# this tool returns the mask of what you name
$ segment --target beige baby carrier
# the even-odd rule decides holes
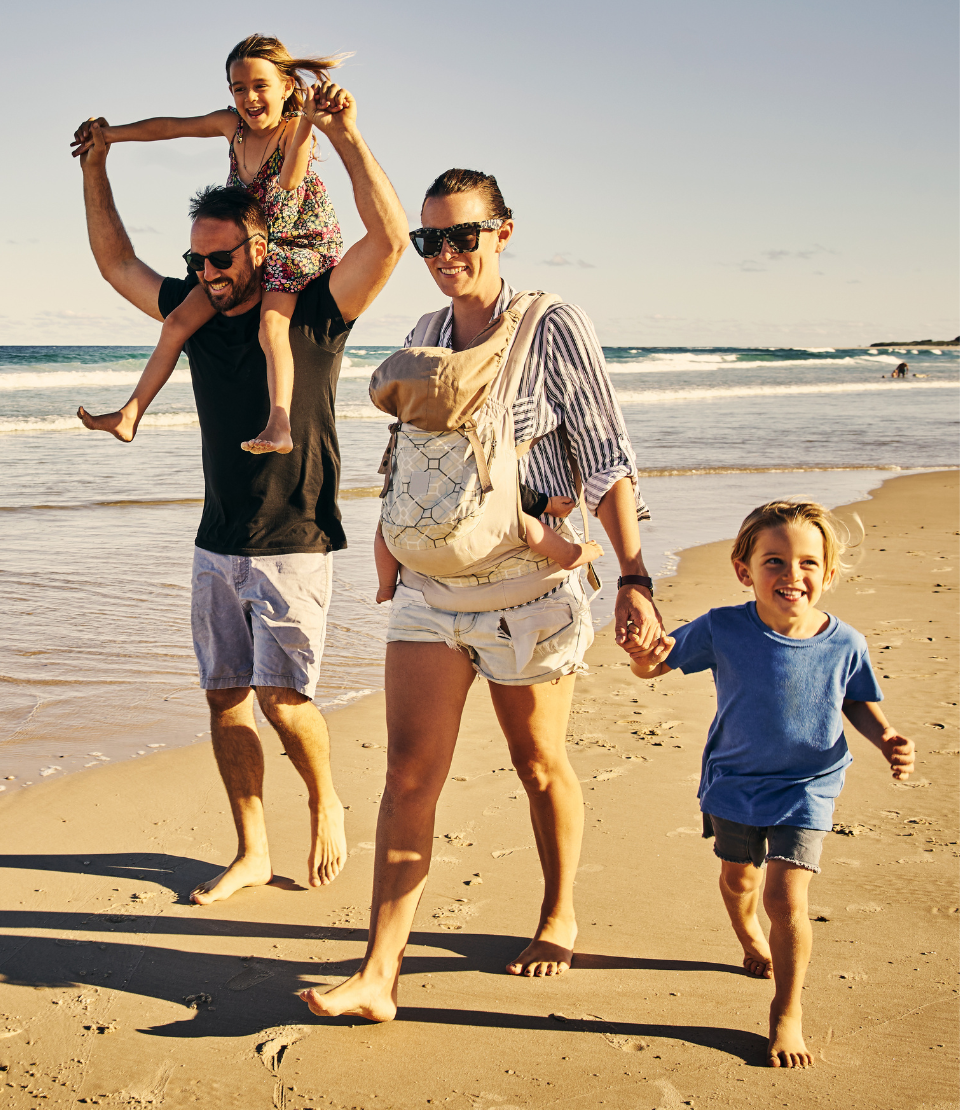
[[[556,296],[538,291],[522,293],[460,353],[435,346],[447,309],[423,316],[414,330],[411,347],[396,351],[371,376],[370,396],[375,406],[397,418],[379,473],[386,475],[382,492],[381,530],[388,547],[403,567],[402,582],[421,591],[429,605],[450,611],[485,612],[516,606],[545,595],[571,573],[532,551],[525,542],[517,463],[535,441],[515,445],[513,407],[533,337],[547,309],[560,302]],[[583,514],[585,538],[589,532],[579,473],[564,429],[560,429]],[[564,520],[558,531],[576,542],[579,538]]]

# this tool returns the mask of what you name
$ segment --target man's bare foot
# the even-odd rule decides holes
[[[573,957],[573,949],[577,934],[576,922],[572,919],[567,922],[549,920],[540,927],[532,941],[520,954],[517,958],[505,967],[508,974],[538,977],[561,975],[570,968]]]
[[[216,877],[199,885],[191,892],[190,899],[194,904],[205,905],[227,899],[238,890],[246,887],[266,885],[274,878],[268,857],[245,857],[241,856]]]
[[[302,991],[299,996],[316,1016],[333,1017],[345,1014],[356,1015],[375,1022],[393,1021],[397,1010],[397,977],[393,978],[392,986],[388,981],[367,979],[362,973],[358,973],[325,994],[315,987]]]
[[[122,442],[131,442],[136,433],[137,425],[134,419],[122,410],[96,416],[89,414],[81,405],[77,411],[77,415],[87,429],[109,432]]]
[[[571,570],[599,559],[603,554],[603,550],[599,544],[592,540],[582,544],[574,543],[569,543],[570,557],[561,561],[560,564],[564,569]]]
[[[256,438],[241,443],[241,448],[246,451],[257,454],[274,452],[282,454],[289,453],[292,449],[293,445],[289,420],[281,410],[272,414],[264,431]]]
[[[313,815],[314,831],[314,839],[308,861],[309,884],[314,888],[330,884],[337,876],[346,862],[347,852],[344,823],[344,811],[341,803],[337,800],[334,805]]]
[[[778,1014],[771,1005],[770,1018],[770,1031],[767,1061],[769,1067],[802,1068],[814,1066],[813,1056],[806,1047],[802,1033],[800,1011],[790,1015]]]
[[[772,963],[770,950],[764,938],[760,937],[760,943],[755,942],[743,942],[744,956],[743,965],[748,974],[754,977],[762,979],[771,979],[773,975]]]

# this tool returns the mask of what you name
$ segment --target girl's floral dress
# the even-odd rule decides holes
[[[238,120],[238,127],[230,147],[230,171],[226,185],[244,189],[256,196],[264,209],[269,226],[269,244],[263,271],[262,290],[298,293],[312,280],[338,262],[342,252],[342,237],[337,218],[322,181],[310,167],[298,189],[288,192],[280,187],[279,176],[283,163],[283,155],[279,147],[263,165],[249,184],[241,180],[234,146],[243,141],[242,120]]]

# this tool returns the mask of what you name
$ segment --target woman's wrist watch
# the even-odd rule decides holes
[[[652,597],[654,590],[654,585],[651,577],[640,575],[623,575],[618,577],[617,584],[618,590],[625,586],[630,585],[643,587],[649,589]]]

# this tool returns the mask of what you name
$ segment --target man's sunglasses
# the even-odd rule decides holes
[[[440,229],[434,228],[421,228],[409,233],[410,239],[419,255],[424,258],[435,258],[442,252],[444,239],[448,242],[452,251],[456,253],[474,252],[478,249],[481,231],[498,229],[505,220],[498,218],[481,221],[463,223]]]
[[[206,261],[209,259],[213,267],[219,270],[228,270],[232,265],[234,252],[252,239],[264,237],[259,233],[255,233],[228,251],[215,251],[206,256],[189,250],[182,256],[190,270],[200,272],[204,270]]]

